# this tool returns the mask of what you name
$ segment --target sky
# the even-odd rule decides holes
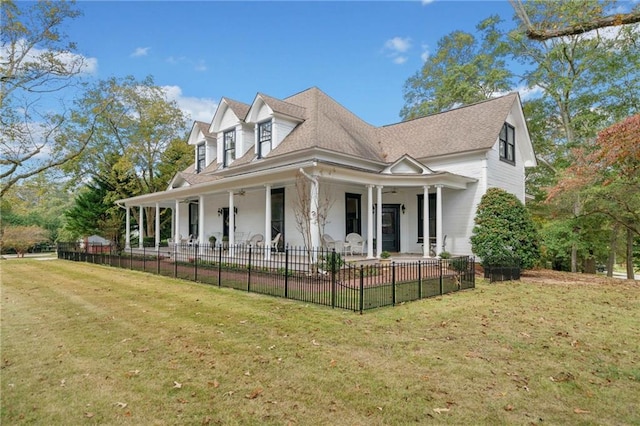
[[[425,59],[436,51],[438,39],[456,30],[472,32],[481,20],[496,13],[512,26],[513,8],[507,0],[485,1],[265,1],[80,1],[76,4],[84,14],[64,25],[70,40],[77,42],[77,52],[89,58],[91,78],[101,79],[131,75],[141,79],[149,75],[154,77],[155,84],[166,88],[168,94],[194,120],[210,122],[220,99],[225,97],[250,104],[259,92],[281,99],[315,86],[368,123],[378,126],[400,122],[399,113],[404,104],[403,87],[407,79],[420,70]]]

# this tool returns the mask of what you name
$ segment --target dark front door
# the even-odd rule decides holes
[[[396,204],[383,204],[382,209],[382,251],[399,252],[400,250],[400,205]]]

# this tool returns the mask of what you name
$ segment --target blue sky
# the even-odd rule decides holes
[[[220,98],[224,96],[250,104],[258,91],[282,99],[315,85],[370,124],[381,125],[397,122],[403,103],[403,86],[406,80],[420,69],[426,56],[435,52],[440,38],[455,30],[474,31],[477,23],[492,14],[498,14],[511,26],[513,10],[508,1],[466,1],[436,0],[431,2],[421,1],[287,1],[283,2],[263,1],[158,1],[81,1],[77,4],[84,14],[64,26],[70,39],[77,42],[78,52],[91,59],[93,78],[132,75],[139,78],[152,74],[156,84],[167,88],[168,92],[192,118],[209,122]]]

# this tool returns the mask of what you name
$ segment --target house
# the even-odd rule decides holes
[[[172,209],[172,234],[182,241],[189,237],[207,245],[211,235],[219,242],[224,236],[230,245],[245,242],[252,235],[260,234],[266,243],[279,235],[279,245],[320,247],[325,234],[342,241],[348,233],[359,233],[364,239],[363,255],[369,258],[379,257],[382,251],[423,254],[427,258],[445,250],[454,254],[471,255],[470,239],[477,205],[488,187],[501,187],[525,201],[525,168],[536,166],[536,161],[519,96],[515,93],[421,118],[380,127],[369,125],[316,87],[280,100],[258,92],[250,105],[223,97],[210,123],[195,122],[187,140],[194,149],[194,164],[175,176],[166,190],[121,200],[119,204],[127,209],[127,243],[130,236],[130,214],[132,208],[155,207],[155,222],[158,229],[160,209]],[[156,234],[156,248],[161,243]],[[145,220],[140,212],[139,224]]]

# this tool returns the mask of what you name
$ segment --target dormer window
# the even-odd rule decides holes
[[[272,124],[271,120],[269,120],[258,124],[258,150],[257,154],[258,158],[262,158],[271,150],[272,146]]]
[[[500,133],[499,140],[499,152],[501,160],[515,165],[515,128],[508,123],[504,123],[503,127]]]
[[[223,138],[224,144],[223,162],[223,166],[226,167],[235,159],[236,135],[235,129],[230,131],[224,132]]]
[[[206,166],[206,147],[204,143],[197,145],[197,154],[196,173],[199,173],[203,171]]]

